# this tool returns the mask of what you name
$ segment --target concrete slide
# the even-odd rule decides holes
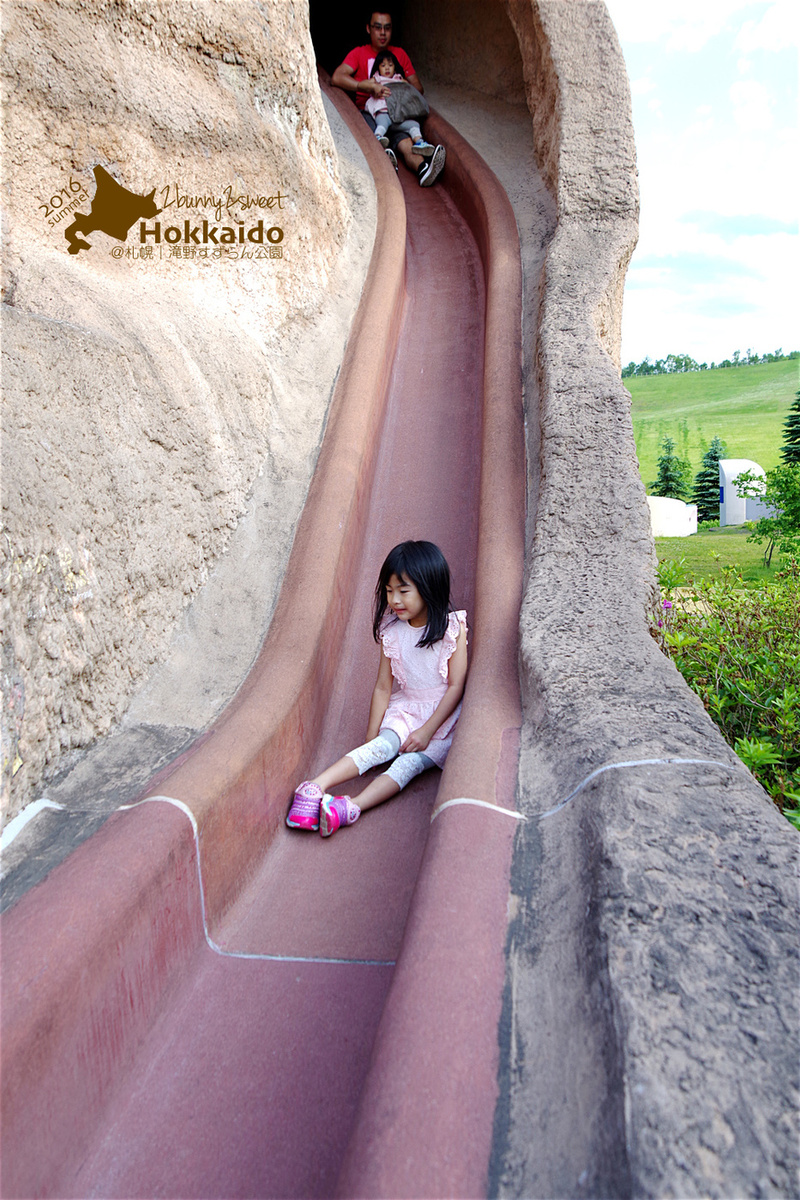
[[[513,213],[504,192],[484,162],[443,118],[433,115],[427,131],[447,146],[447,169],[439,186],[421,190],[408,172],[395,173],[351,104],[331,91],[373,168],[379,199],[378,235],[364,294],[334,395],[324,442],[270,631],[255,667],[232,704],[196,745],[5,915],[3,933],[4,1197],[286,1197],[348,1195],[485,1195],[497,1092],[498,1042],[519,738],[518,627],[524,553],[525,479],[520,356],[521,261]],[[470,614],[471,666],[463,713],[448,764],[328,842],[284,828],[292,785],[361,741],[378,655],[370,636],[370,600],[379,564],[393,543],[425,537],[441,545],[454,571],[454,602]]]

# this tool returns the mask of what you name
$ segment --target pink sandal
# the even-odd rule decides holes
[[[322,789],[315,783],[308,781],[303,781],[295,791],[293,802],[286,819],[287,826],[308,831],[314,831],[318,829],[320,824],[320,804],[323,797]]]
[[[329,837],[343,825],[352,825],[361,815],[361,809],[347,796],[333,796],[325,795],[322,800],[319,812],[319,829],[322,837]]]

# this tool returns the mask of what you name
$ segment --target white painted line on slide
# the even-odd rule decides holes
[[[232,958],[284,962],[377,966],[395,966],[395,960],[374,960],[261,954],[225,950],[216,944],[210,936],[207,923],[198,826],[194,813],[184,802],[168,796],[161,795],[148,797],[134,804],[121,806],[117,811],[127,811],[149,802],[161,802],[170,804],[181,810],[191,822],[196,846],[202,917],[205,939],[210,949],[220,956]],[[557,805],[543,813],[530,815],[533,820],[543,820],[559,812],[597,777],[609,771],[648,766],[677,765],[702,765],[719,767],[730,771],[737,770],[736,765],[715,760],[671,757],[624,761],[606,764],[592,771]],[[45,808],[64,810],[65,806],[43,798],[28,806],[12,820],[2,833],[0,850],[5,850],[27,823]],[[431,823],[447,808],[463,805],[480,807],[523,822],[528,820],[529,816],[478,799],[463,797],[446,801],[431,814]]]
[[[201,865],[201,855],[197,820],[191,809],[184,802],[165,795],[148,797],[134,804],[121,806],[117,811],[131,810],[143,804],[151,802],[161,802],[170,804],[180,809],[190,820],[194,835],[197,854],[198,875],[201,903],[201,912],[205,939],[210,949],[218,955],[230,958],[283,962],[378,966],[395,966],[395,960],[374,960],[266,954],[232,951],[226,950],[216,944],[210,936],[207,922],[204,890]]]
[[[608,771],[633,768],[642,766],[679,765],[704,765],[715,766],[732,771],[737,769],[735,764],[724,763],[717,760],[695,759],[674,757],[624,761],[606,764],[594,770],[587,776],[561,801],[554,807],[543,813],[527,815],[480,800],[468,798],[455,798],[447,801],[433,811],[430,819],[432,823],[446,808],[458,805],[468,805],[479,806],[521,821],[534,820],[542,820],[558,813],[588,785],[592,780]]]
[[[48,809],[63,810],[65,806],[45,798],[41,798],[28,805],[8,823],[2,832],[0,839],[0,852],[5,851],[31,819],[35,818],[41,811]]]
[[[715,766],[732,771],[737,768],[732,764],[713,760],[681,758],[658,758],[626,761],[606,764],[594,770],[580,783],[572,791],[568,796],[551,809],[541,814],[536,814],[536,819],[542,820],[555,814],[560,811],[581,791],[595,778],[608,771],[645,766],[673,765],[704,765]]]
[[[446,809],[452,806],[461,805],[468,805],[481,807],[525,822],[528,818],[521,813],[498,806],[486,801],[470,798],[454,798],[445,802],[433,811],[430,819],[431,823]]]

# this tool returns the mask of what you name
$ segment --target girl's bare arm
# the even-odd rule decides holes
[[[371,699],[366,741],[370,741],[378,735],[380,729],[380,725],[389,703],[392,687],[392,678],[390,661],[386,656],[381,644],[378,675]]]

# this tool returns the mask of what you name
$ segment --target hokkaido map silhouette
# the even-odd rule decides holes
[[[96,166],[93,171],[96,182],[96,191],[89,214],[76,214],[75,219],[63,233],[69,244],[69,253],[75,255],[82,249],[90,249],[92,244],[78,235],[87,235],[95,231],[101,231],[112,237],[122,241],[126,240],[130,228],[136,221],[153,217],[162,211],[156,205],[154,199],[155,187],[145,196],[129,191],[116,182],[102,166]]]

